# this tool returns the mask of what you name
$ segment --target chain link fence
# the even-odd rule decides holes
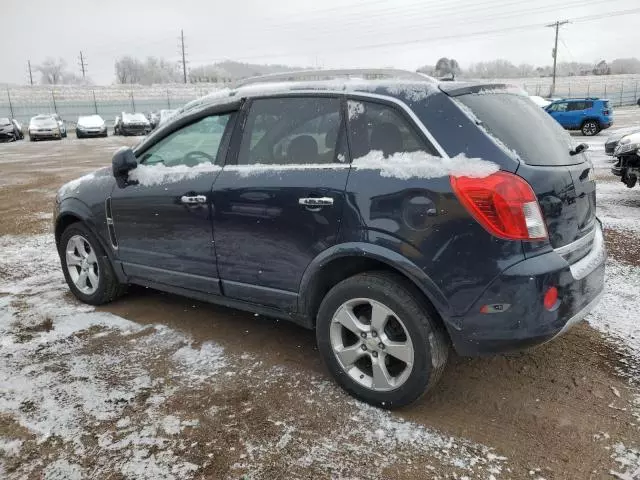
[[[222,88],[215,84],[208,86],[180,86],[173,88],[139,87],[129,90],[113,87],[77,87],[65,86],[53,88],[37,87],[10,87],[0,90],[0,117],[12,117],[25,124],[29,122],[30,118],[38,114],[57,113],[70,127],[74,126],[79,116],[97,114],[103,117],[109,126],[113,124],[115,117],[123,112],[141,112],[145,113],[165,109],[174,109],[179,108],[190,101]]]

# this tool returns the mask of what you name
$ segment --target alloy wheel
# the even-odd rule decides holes
[[[413,345],[407,329],[401,319],[387,306],[377,301],[366,298],[357,298],[345,302],[338,308],[331,321],[330,340],[334,355],[344,372],[360,385],[375,391],[390,391],[398,388],[406,382],[412,371],[415,354]]]
[[[86,295],[91,295],[97,290],[99,282],[100,270],[95,252],[86,238],[80,235],[74,235],[68,240],[66,248],[66,267],[72,281],[78,290]]]

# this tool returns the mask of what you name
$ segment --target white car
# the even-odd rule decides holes
[[[93,137],[97,136],[102,137],[108,137],[107,128],[105,122],[100,115],[90,115],[88,116],[80,116],[78,119],[76,129],[76,134],[77,138]]]

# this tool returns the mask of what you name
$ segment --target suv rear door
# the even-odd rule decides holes
[[[291,311],[296,310],[299,285],[305,269],[318,254],[336,243],[345,199],[345,188],[349,171],[346,149],[341,97],[312,95],[252,99],[245,104],[241,131],[236,132],[232,141],[232,151],[213,188],[214,236],[219,271],[225,296]]]
[[[576,100],[569,103],[567,109],[569,113],[568,118],[569,128],[577,129],[581,127],[582,123],[586,117],[589,109],[593,107],[593,102],[589,101],[589,102],[581,100]]]
[[[487,133],[512,150],[521,160],[516,173],[528,181],[536,193],[546,222],[551,244],[555,248],[563,247],[593,232],[596,220],[595,199],[595,184],[591,170],[592,164],[584,153],[570,155],[573,145],[570,136],[525,96],[505,93],[496,93],[479,95],[471,93],[457,96],[456,100],[460,101],[477,116]],[[530,242],[525,242],[525,248],[533,248]],[[586,248],[591,243],[585,243]]]

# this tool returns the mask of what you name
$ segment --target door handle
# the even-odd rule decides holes
[[[317,207],[332,206],[334,202],[334,199],[330,197],[309,197],[305,198],[299,198],[299,204],[304,206],[311,207]]]
[[[206,195],[202,195],[190,196],[185,195],[181,197],[181,203],[190,205],[197,204],[202,204],[206,203],[207,199]]]

